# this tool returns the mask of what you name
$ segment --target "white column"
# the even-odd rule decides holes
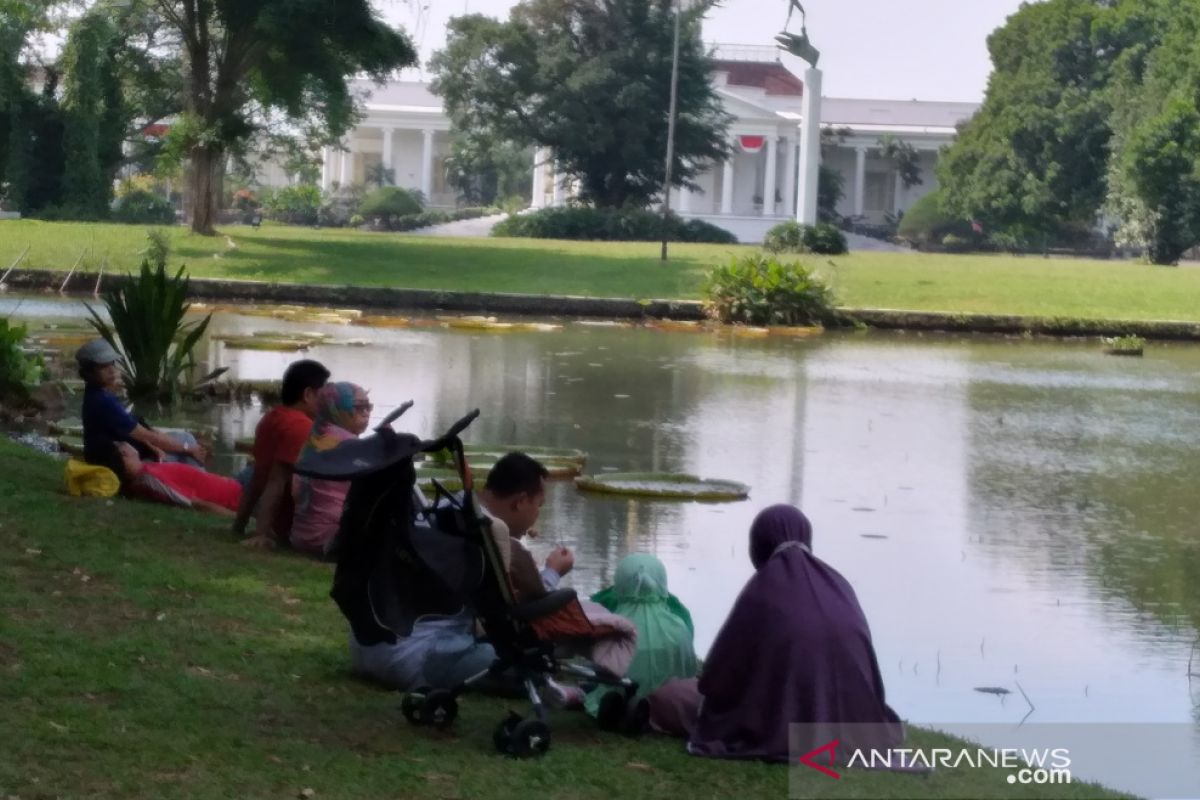
[[[764,184],[762,215],[769,217],[775,215],[775,202],[777,179],[777,145],[778,135],[774,130],[767,137],[766,170]]]
[[[545,183],[547,152],[546,148],[537,148],[534,153],[533,178],[531,201],[531,207],[537,209],[545,206]]]
[[[734,168],[733,163],[734,153],[731,152],[730,157],[724,162],[723,171],[721,205],[721,214],[730,216],[733,212]]]
[[[352,140],[343,143],[341,147],[345,148],[340,151],[340,162],[339,179],[340,187],[343,189],[350,184],[351,180],[352,154],[349,148]]]
[[[329,146],[322,147],[322,158],[321,187],[323,191],[329,191],[332,185],[333,179],[333,166],[332,151]]]
[[[804,224],[815,224],[817,220],[817,205],[820,158],[820,134],[821,70],[810,67],[804,71],[803,81],[801,151],[800,155],[798,207],[796,217],[798,221]]]
[[[794,217],[796,210],[796,183],[797,159],[798,151],[796,137],[797,130],[790,131],[786,140],[787,144],[787,150],[785,158],[784,201],[783,216]]]
[[[865,206],[865,179],[867,148],[864,146],[859,146],[855,148],[856,156],[854,194],[854,215],[859,218],[864,214]]]
[[[387,170],[393,170],[393,180],[395,179],[394,168],[394,128],[383,128],[383,142],[382,161],[383,167]]]
[[[434,131],[427,129],[422,131],[423,135],[422,165],[421,174],[421,191],[425,198],[427,203],[431,203],[433,163],[433,145]]]
[[[553,185],[552,206],[557,207],[565,206],[565,177],[557,171],[557,163],[552,161],[551,174]]]

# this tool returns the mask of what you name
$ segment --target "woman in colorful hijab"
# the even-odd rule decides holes
[[[700,756],[788,761],[791,746],[795,753],[807,753],[837,738],[841,740],[834,757],[843,764],[853,750],[890,749],[903,741],[903,729],[895,712],[885,702],[884,688],[865,616],[851,586],[837,571],[812,554],[812,524],[795,506],[776,505],[759,512],[750,529],[750,556],[756,572],[741,592],[709,653],[691,703],[699,702],[698,716],[689,707],[687,683],[671,682],[651,700],[652,714],[677,720],[689,736],[688,751]],[[789,742],[789,726],[798,723],[794,741]]]
[[[666,571],[661,561],[649,554],[631,554],[622,559],[615,572],[613,585],[590,598],[610,611],[633,622],[637,629],[636,652],[625,676],[637,682],[640,696],[646,696],[671,679],[692,677],[697,674],[698,666],[693,644],[694,630],[690,614],[675,596],[668,592]],[[600,702],[606,690],[602,686],[589,694],[585,703],[587,709],[594,717],[599,712]]]
[[[337,531],[349,486],[347,482],[319,480],[295,475],[293,479],[293,494],[295,505],[295,514],[289,542],[295,549],[319,555],[323,554],[326,546]],[[367,429],[372,406],[363,387],[347,382],[328,383],[319,390],[317,412],[309,439],[300,456],[311,450],[322,451],[332,449],[345,440],[355,438]]]

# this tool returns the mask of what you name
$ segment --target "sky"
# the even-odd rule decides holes
[[[981,101],[990,69],[985,37],[1021,6],[1021,0],[802,0],[808,16],[808,32],[813,43],[820,51],[824,95],[835,97],[969,101]],[[515,0],[376,0],[376,4],[388,19],[404,27],[418,44],[423,60],[444,44],[446,20],[464,13],[480,13],[504,19]],[[728,0],[709,14],[704,27],[705,41],[735,44],[772,45],[787,16],[788,0]],[[785,62],[795,72],[802,71],[802,63],[785,55]],[[798,20],[794,17],[789,30],[798,31]]]

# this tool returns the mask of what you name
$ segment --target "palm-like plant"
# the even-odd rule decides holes
[[[148,260],[143,260],[139,274],[100,294],[112,323],[106,322],[89,304],[90,322],[98,333],[122,355],[120,364],[129,398],[174,401],[178,396],[182,384],[191,377],[195,362],[193,351],[211,321],[211,313],[199,322],[183,323],[190,306],[186,299],[189,283],[182,266],[174,277],[169,276],[161,260],[153,269]],[[201,383],[209,381],[225,371],[220,369],[202,379]]]

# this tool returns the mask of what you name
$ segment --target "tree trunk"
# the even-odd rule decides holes
[[[214,225],[216,217],[216,193],[219,189],[217,170],[221,162],[221,151],[210,145],[197,145],[190,151],[190,168],[188,178],[192,199],[191,220],[191,231],[204,235],[214,235],[216,231]]]

